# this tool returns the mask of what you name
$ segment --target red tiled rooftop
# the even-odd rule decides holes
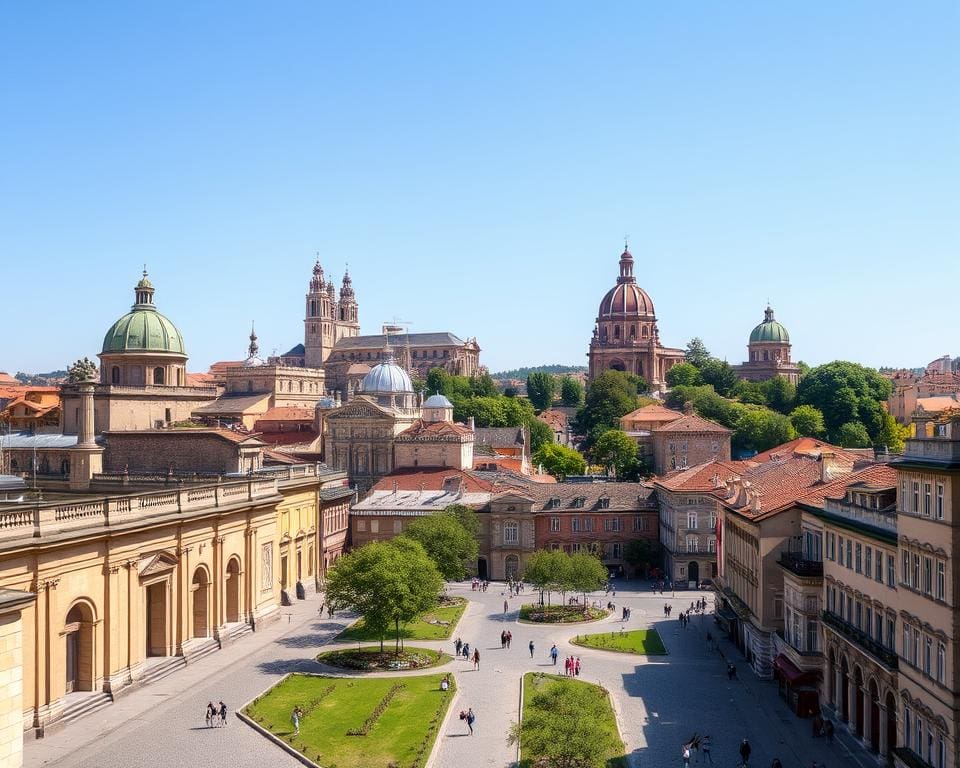
[[[750,459],[755,462],[765,462],[774,459],[786,459],[796,455],[802,455],[816,458],[824,452],[832,453],[839,458],[846,458],[852,461],[863,460],[863,454],[845,449],[811,437],[800,437],[791,441],[757,454]]]
[[[660,433],[681,432],[688,433],[703,432],[712,433],[733,434],[731,430],[713,421],[706,419],[694,414],[685,415],[654,428],[655,432]]]
[[[423,469],[411,468],[398,470],[382,478],[373,486],[373,490],[393,490],[395,482],[398,490],[412,491],[417,490],[442,490],[446,479],[456,477],[461,478],[463,482],[463,490],[469,492],[491,492],[495,489],[493,484],[466,471],[450,468],[439,468]]]
[[[897,477],[895,469],[887,464],[875,464],[843,477],[821,485],[797,499],[801,503],[819,507],[823,505],[827,499],[839,499],[844,496],[847,488],[853,485],[863,485],[877,490],[896,487]]]

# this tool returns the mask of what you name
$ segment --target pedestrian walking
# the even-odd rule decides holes
[[[508,602],[506,599],[503,604],[503,612],[505,616],[508,610]]]
[[[463,657],[468,660],[469,660],[470,656],[470,648],[469,643],[464,643],[463,648]]]
[[[557,665],[558,654],[558,650],[555,643],[550,650],[549,654],[552,660],[553,665]]]
[[[567,676],[571,675],[572,657],[565,657],[565,673]]]
[[[501,642],[501,649],[505,649],[506,645],[506,632],[502,630],[500,638]]]
[[[208,704],[206,709],[205,718],[206,725],[209,729],[209,727],[213,727],[214,719],[216,716],[216,709],[211,700]]]
[[[712,739],[710,735],[704,735],[700,741],[700,750],[709,761],[711,765],[713,764],[711,752],[712,743]]]
[[[832,721],[828,719],[825,724],[824,728],[824,732],[828,743],[832,743],[834,734],[834,727]]]
[[[219,711],[221,726],[225,726],[227,723],[227,707],[225,703],[221,700],[219,703]]]
[[[299,735],[300,731],[300,722],[302,711],[299,707],[295,706],[293,709],[291,716],[291,721],[293,725],[294,729],[294,735]]]
[[[752,751],[751,747],[747,739],[745,737],[741,742],[739,749],[739,751],[743,764],[743,765],[747,765]]]
[[[508,630],[506,634],[506,643],[507,649],[510,649],[512,640],[512,632]]]
[[[469,730],[469,734],[472,736],[474,732],[474,728],[473,728],[476,718],[475,714],[472,709],[473,708],[468,708],[466,715],[466,721]]]
[[[683,764],[684,768],[689,768],[690,764],[690,760],[691,754],[689,747],[683,745],[682,750],[682,756]]]
[[[530,640],[528,648],[529,646],[530,659],[534,658],[534,652],[535,648],[534,641]]]
[[[580,657],[576,657],[574,664],[574,675],[579,677],[581,669],[581,662]]]
[[[455,642],[456,657],[460,657],[463,644],[462,639],[458,637]]]
[[[475,649],[473,655],[473,662],[475,670],[479,669],[480,662],[480,658],[479,649]]]
[[[319,612],[320,616],[322,616],[326,604],[323,602],[320,607]]]

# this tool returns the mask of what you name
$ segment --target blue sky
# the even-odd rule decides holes
[[[157,303],[185,335],[193,370],[242,355],[252,319],[266,352],[288,349],[302,337],[303,297],[316,250],[337,284],[349,261],[365,333],[396,316],[418,331],[448,330],[478,339],[490,369],[554,362],[584,363],[598,302],[615,280],[623,235],[629,234],[639,282],[655,301],[663,343],[679,347],[698,334],[715,354],[737,363],[768,298],[791,333],[795,357],[815,364],[842,357],[870,364],[920,365],[944,353],[960,354],[958,186],[960,175],[960,7],[955,2],[611,3],[348,4],[344,3],[51,3],[6,4],[0,13],[0,313],[0,370],[47,370],[98,351],[106,327],[127,309],[144,261],[157,288]]]

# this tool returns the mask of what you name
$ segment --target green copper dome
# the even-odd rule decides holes
[[[144,275],[135,288],[136,302],[128,313],[117,320],[106,333],[101,353],[132,352],[153,352],[186,355],[185,346],[182,336],[172,321],[157,311],[153,301],[154,290],[144,270]]]
[[[768,342],[789,344],[789,335],[785,327],[774,319],[774,313],[771,307],[768,306],[765,311],[764,321],[755,327],[750,335],[749,343],[757,343]]]

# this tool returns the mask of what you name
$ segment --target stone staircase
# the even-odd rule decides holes
[[[109,693],[101,692],[96,692],[76,697],[64,707],[62,718],[58,721],[58,725],[65,725],[95,712],[113,703],[113,698]]]
[[[184,644],[183,650],[185,659],[187,664],[193,663],[220,650],[221,646],[218,640],[213,637],[194,640]]]
[[[239,622],[226,625],[220,636],[222,644],[232,643],[246,635],[252,633],[252,628],[249,622]]]
[[[181,656],[172,656],[170,657],[157,657],[149,659],[144,665],[144,671],[142,676],[137,680],[138,685],[148,685],[166,677],[176,671],[185,667],[187,663],[187,659]]]

